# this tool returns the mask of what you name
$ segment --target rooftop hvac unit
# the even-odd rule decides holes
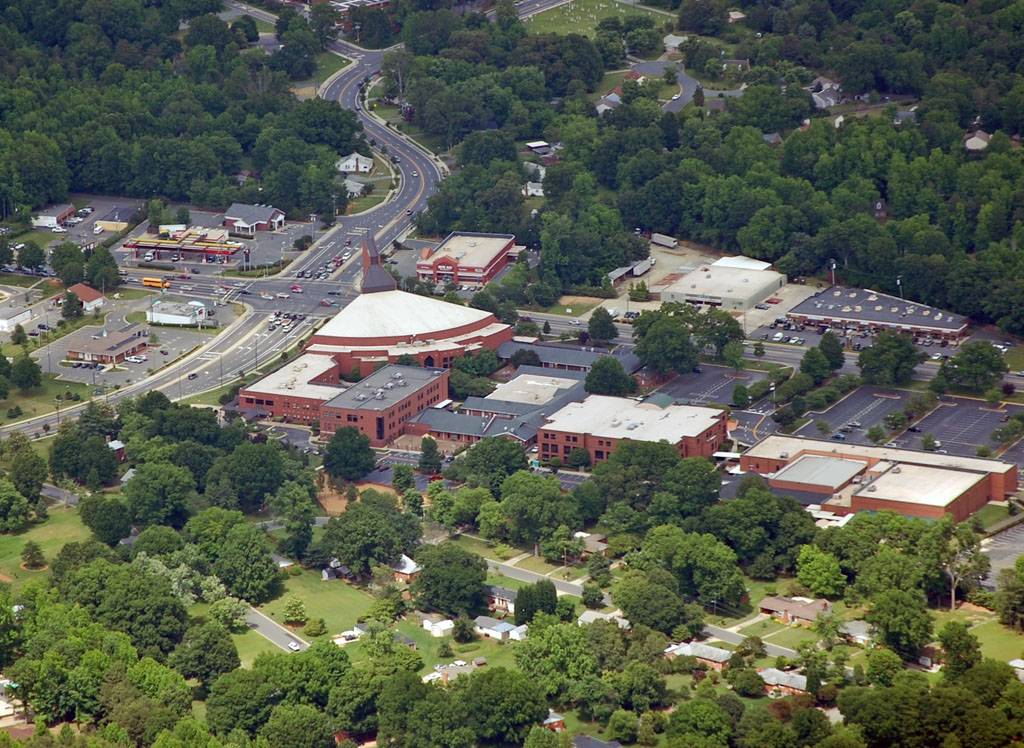
[[[834,296],[837,297],[841,296],[842,294],[843,293],[839,290],[835,290],[833,293]]]
[[[866,487],[867,492],[875,492],[877,489],[875,485],[871,484]]]
[[[376,400],[383,400],[384,396],[383,392],[379,392],[375,393],[374,398]]]
[[[401,387],[405,387],[407,386],[407,382],[403,379],[404,380],[400,380],[397,382],[397,386]]]
[[[354,398],[358,401],[364,401],[368,398],[365,394],[361,393],[357,393]]]
[[[394,385],[392,382],[387,382],[384,386],[387,390],[393,389]]]
[[[897,465],[892,468],[892,472],[897,474],[901,472],[901,468]]]
[[[634,422],[627,424],[627,430],[633,430],[640,426],[641,424]]]
[[[392,379],[399,379],[403,376],[401,372],[393,372],[391,376]]]
[[[748,283],[750,279],[745,277],[741,279],[741,283]]]
[[[788,459],[789,455],[788,452],[781,452],[780,454],[780,458],[783,459]]]
[[[614,428],[622,424],[619,418],[615,417],[611,420],[611,424]]]

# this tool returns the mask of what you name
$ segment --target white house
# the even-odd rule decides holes
[[[544,197],[544,192],[542,184],[539,182],[527,182],[522,191],[526,197]]]
[[[83,283],[77,283],[68,288],[69,292],[73,293],[78,297],[82,304],[83,311],[87,313],[102,307],[106,300],[104,295],[99,291]]]
[[[372,158],[363,156],[356,151],[336,161],[336,169],[344,173],[351,173],[368,174],[372,172],[374,166],[374,162]]]
[[[436,638],[440,638],[453,634],[454,621],[450,619],[443,619],[439,616],[428,616],[422,621],[423,629],[429,632],[432,637]]]
[[[577,620],[578,625],[582,626],[600,620],[612,621],[617,624],[620,629],[630,629],[632,624],[625,618],[624,618],[620,609],[608,613],[604,613],[593,610],[584,611]]]
[[[964,147],[971,152],[979,152],[987,148],[992,135],[981,130],[977,130],[972,132],[967,133],[964,138]]]
[[[347,193],[350,198],[358,197],[362,195],[363,190],[366,185],[363,183],[352,179],[346,178],[344,181],[344,185]]]
[[[479,616],[474,619],[476,633],[482,636],[500,641],[504,641],[508,639],[512,630],[516,628],[513,624],[502,621],[489,616]]]
[[[516,641],[524,641],[528,636],[528,624],[521,624],[509,632],[508,639]]]

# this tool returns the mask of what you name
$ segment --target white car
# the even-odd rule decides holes
[[[671,99],[673,101],[679,100],[680,96],[681,95],[677,93],[672,96]]]
[[[51,228],[52,233],[60,234],[67,233],[67,229],[63,227],[59,226]]]
[[[185,292],[192,292],[194,291],[194,287],[190,286],[183,286],[182,285],[181,290]]]
[[[576,326],[577,326],[581,325],[581,321],[578,319],[572,319],[574,320],[570,320],[570,324]]]
[[[295,652],[299,652],[301,649],[298,643],[294,641],[289,641],[287,645],[288,649]]]

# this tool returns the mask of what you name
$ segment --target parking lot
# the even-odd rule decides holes
[[[866,430],[875,425],[881,425],[883,418],[892,411],[902,410],[912,392],[904,390],[896,390],[870,386],[864,386],[852,392],[820,414],[813,412],[806,414],[813,420],[796,432],[803,436],[821,438],[814,422],[824,420],[837,432],[846,425],[857,423],[851,431],[833,435],[845,437],[845,441],[860,444],[868,444],[872,443],[866,438]],[[908,446],[903,438],[897,438],[896,443],[900,446]]]
[[[983,445],[995,448],[996,444],[990,441],[990,434],[1004,424],[1004,418],[1024,410],[1023,406],[1008,405],[1002,410],[995,410],[983,402],[971,399],[946,397],[938,408],[914,425],[920,432],[906,433],[899,439],[909,447],[919,449],[924,434],[929,433],[939,442],[938,448],[956,455],[973,456],[978,448]],[[1018,443],[1000,458],[1008,461],[1019,462],[1024,458],[1024,448]]]
[[[739,377],[731,368],[705,364],[700,367],[701,371],[678,375],[657,390],[659,392],[667,394],[684,404],[703,406],[712,403],[725,405],[731,402],[733,389],[739,383],[748,386],[768,376],[762,372],[744,371]]]

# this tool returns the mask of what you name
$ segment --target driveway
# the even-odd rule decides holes
[[[704,632],[709,636],[734,645],[739,645],[746,637],[738,633],[733,632],[726,629],[708,624],[704,627]],[[766,654],[773,657],[782,656],[789,658],[795,658],[798,653],[794,650],[776,645],[764,641]]]
[[[310,644],[254,608],[252,608],[245,619],[246,625],[282,649],[289,651],[288,644],[292,642],[296,643],[301,651],[309,648]]]
[[[692,101],[696,90],[701,84],[694,78],[685,73],[682,62],[654,61],[637,63],[632,66],[632,70],[648,77],[663,77],[665,67],[675,65],[677,72],[677,80],[681,88],[679,99],[670,101],[663,106],[663,111],[677,112]],[[743,90],[739,89],[720,91],[705,89],[704,93],[705,99],[718,98],[720,94],[725,97],[735,97],[742,96]]]

